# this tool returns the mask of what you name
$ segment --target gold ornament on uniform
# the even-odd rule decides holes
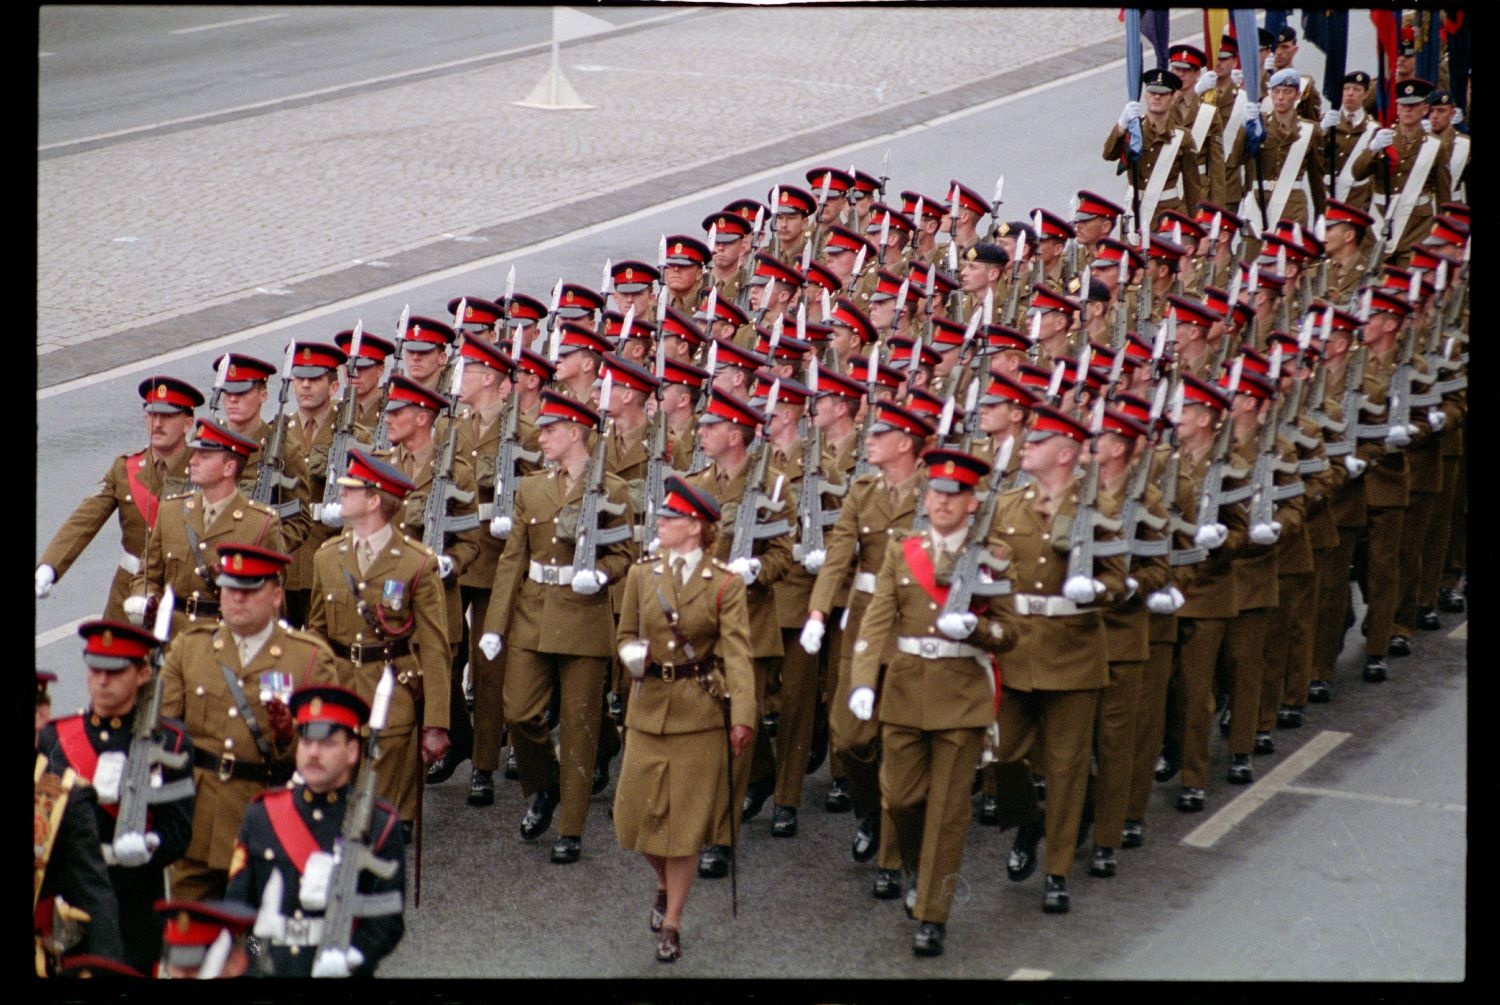
[[[954,474],[955,466],[953,461],[949,460],[943,465],[942,474],[946,476]]]
[[[977,260],[977,247],[971,247],[966,253],[965,257],[970,261],[973,261]]]
[[[180,911],[175,918],[178,933],[184,935],[190,930],[191,924],[191,918],[187,911]]]
[[[304,361],[310,361],[312,357],[312,352],[310,346],[304,346],[302,350],[302,357]]]
[[[625,281],[633,281],[634,272],[633,267],[627,267],[624,274]]]
[[[157,397],[164,399],[168,396],[168,387],[164,384],[159,384],[157,387]]]
[[[321,714],[323,704],[320,698],[314,696],[309,703],[309,714],[315,717]]]
[[[114,641],[114,637],[112,633],[109,629],[105,629],[100,636],[101,645],[105,647],[106,649],[112,647]]]
[[[672,251],[673,255],[679,255],[682,253],[683,247],[682,243],[679,241],[674,244]]]
[[[231,560],[231,568],[237,571],[241,571],[243,567],[243,556],[240,554],[234,554]]]

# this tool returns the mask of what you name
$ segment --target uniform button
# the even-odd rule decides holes
[[[228,717],[233,718],[238,718],[238,713],[236,708],[230,707],[227,712]],[[226,739],[226,745],[230,742]]]
[[[319,809],[314,809],[312,812],[312,818],[316,821],[321,821],[323,818],[323,812]]]
[[[300,946],[296,945],[292,945],[288,947],[291,955],[295,956],[300,954]]]
[[[929,610],[937,610],[937,605],[933,602],[929,602]]]
[[[205,693],[205,690],[201,685],[195,688],[195,695],[202,697]]]
[[[128,492],[124,497],[125,502],[126,501],[131,501],[131,496]]]
[[[1034,588],[1037,590],[1044,590],[1045,588],[1043,582],[1037,581]]]
[[[861,528],[861,533],[869,534],[871,527],[865,526]]]
[[[1040,538],[1044,541],[1050,540],[1050,533],[1043,533]]]
[[[272,849],[268,848],[263,853],[265,860],[270,861],[274,861],[274,853]]]
[[[366,588],[367,584],[366,582],[361,582],[357,583],[357,590],[363,591]]]
[[[1046,564],[1047,560],[1045,556],[1038,556],[1038,564]]]
[[[335,596],[331,593],[325,595],[325,602],[332,602]]]
[[[295,909],[293,915],[294,919],[301,919],[303,916],[303,912],[299,909]],[[315,815],[316,817],[316,810]]]
[[[669,639],[666,644],[668,649],[675,649],[675,641]]]
[[[1016,533],[1016,529],[1012,526],[1007,526],[1005,532],[1008,534],[1012,534]]]
[[[910,579],[905,577],[901,578],[901,586],[905,586],[910,584]]]

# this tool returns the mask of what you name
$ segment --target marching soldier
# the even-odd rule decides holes
[[[137,716],[147,714],[137,703],[148,694],[152,676],[151,656],[161,643],[149,632],[127,624],[93,620],[80,626],[90,702],[88,710],[47,723],[41,730],[36,743],[52,774],[63,775],[69,771],[92,787],[98,798],[94,820],[117,903],[124,961],[140,973],[149,973],[160,955],[160,932],[151,905],[164,894],[165,869],[183,855],[188,845],[193,818],[194,786],[185,758],[191,742],[180,720],[159,718],[155,726],[163,754],[183,760],[182,766],[160,765],[161,786],[152,786],[144,833],[116,833],[116,818],[131,768],[129,760]]]
[[[1260,214],[1263,230],[1282,218],[1293,220],[1307,229],[1325,209],[1324,170],[1324,137],[1317,120],[1299,117],[1297,102],[1302,78],[1289,67],[1270,76],[1269,98],[1270,107],[1264,118],[1265,138],[1258,152],[1254,154],[1245,146],[1236,165],[1245,169],[1252,195],[1242,211],[1253,218]],[[1260,115],[1260,109],[1249,108],[1246,115],[1252,120]]]
[[[1354,162],[1352,173],[1355,179],[1371,178],[1378,171],[1381,176],[1378,184],[1379,204],[1386,222],[1381,255],[1390,263],[1405,266],[1409,260],[1411,246],[1427,235],[1437,206],[1450,199],[1451,185],[1448,164],[1441,155],[1442,144],[1440,139],[1428,135],[1422,128],[1427,99],[1434,87],[1425,80],[1406,79],[1396,82],[1396,127],[1377,130],[1365,151]],[[1394,156],[1384,152],[1389,149],[1395,150]]]
[[[404,830],[412,830],[418,812],[422,765],[436,761],[447,752],[450,677],[445,604],[437,554],[401,532],[398,516],[414,485],[399,469],[358,449],[351,449],[347,472],[339,477],[341,534],[325,543],[314,558],[314,589],[307,628],[326,640],[335,657],[338,680],[361,695],[374,695],[384,665],[392,666],[398,683],[380,740],[383,752],[379,791],[397,807]]]
[[[720,299],[735,303],[739,302],[743,288],[745,261],[753,252],[752,222],[737,213],[722,210],[705,218],[703,224],[704,232],[713,231],[714,245],[711,250],[709,278]],[[645,316],[638,310],[637,317]]]
[[[125,620],[124,601],[129,597],[132,578],[140,573],[149,533],[154,528],[161,499],[186,491],[188,462],[187,435],[192,426],[194,409],[204,403],[204,395],[187,383],[171,377],[156,376],[142,382],[137,389],[143,402],[149,446],[142,451],[117,457],[92,496],[86,498],[58,530],[45,549],[35,574],[36,599],[44,599],[114,512],[119,514],[122,554],[103,610],[105,619]]]
[[[285,701],[293,687],[336,682],[335,661],[325,642],[313,633],[288,628],[275,619],[285,593],[279,581],[289,567],[289,556],[251,545],[225,543],[217,548],[216,583],[220,587],[222,623],[194,625],[172,641],[162,668],[162,714],[183,721],[193,742],[192,755],[196,791],[191,841],[170,875],[174,897],[195,901],[224,897],[234,840],[246,807],[261,791],[289,780],[293,766],[293,728]]]
[[[810,218],[818,209],[816,201],[810,193],[796,186],[784,185],[768,194],[768,198],[775,196],[777,201],[771,208],[774,215],[774,237],[771,254],[783,264],[796,267],[803,255],[803,247],[812,237],[809,227]]]
[[[707,293],[704,272],[711,258],[711,253],[707,245],[692,236],[679,234],[666,237],[666,255],[662,268],[663,294],[668,297],[667,306],[689,316],[696,310],[703,295]]]
[[[1289,25],[1285,25],[1270,39],[1272,50],[1269,66],[1263,65],[1262,84],[1262,94],[1267,92],[1266,81],[1283,71],[1293,69],[1295,58],[1299,50],[1297,31]],[[1299,74],[1296,83],[1297,91],[1295,100],[1298,118],[1318,121],[1322,113],[1322,100],[1315,80],[1311,75]],[[1262,38],[1262,55],[1266,52],[1265,46],[1267,40]]]
[[[1365,151],[1380,128],[1380,122],[1365,110],[1365,103],[1371,84],[1371,75],[1363,71],[1352,71],[1343,78],[1341,105],[1325,113],[1321,123],[1328,149],[1324,156],[1329,179],[1326,183],[1331,212],[1334,200],[1361,211],[1369,211],[1373,195],[1372,178],[1355,179],[1353,172],[1354,165]]]
[[[439,391],[448,357],[448,348],[455,342],[457,335],[448,323],[423,316],[410,316],[406,330],[396,336],[403,341],[401,360],[402,371],[400,375],[431,391]],[[391,373],[392,379],[399,374]]]
[[[1103,160],[1120,162],[1119,173],[1129,169],[1132,197],[1139,208],[1135,226],[1140,232],[1148,231],[1159,212],[1165,209],[1190,210],[1204,197],[1196,147],[1188,130],[1171,122],[1172,97],[1182,86],[1181,79],[1165,68],[1142,73],[1145,102],[1133,101],[1127,103],[1117,123],[1105,141]],[[1129,130],[1133,121],[1138,122],[1142,137],[1142,148],[1136,160],[1130,164]]]
[[[1215,90],[1216,77],[1205,72],[1207,57],[1203,51],[1192,45],[1180,44],[1169,47],[1168,68],[1179,77],[1182,85],[1174,97],[1173,112],[1174,123],[1187,129],[1197,151],[1199,169],[1203,182],[1204,198],[1217,202],[1225,200],[1225,150],[1223,130],[1223,117],[1216,102],[1203,99],[1207,93]]]
[[[212,573],[213,548],[225,542],[250,543],[281,552],[284,548],[279,520],[273,508],[251,501],[238,489],[238,477],[249,456],[257,449],[254,441],[210,420],[199,420],[190,441],[189,478],[196,490],[164,499],[154,528],[148,539],[143,569],[132,583],[132,595],[122,605],[132,622],[145,618],[155,599],[170,585],[175,593],[174,635],[198,618],[218,619],[218,591]]]
[[[327,936],[323,929],[334,860],[331,854],[353,802],[355,776],[363,756],[361,736],[370,718],[370,705],[347,688],[326,685],[297,689],[289,704],[297,733],[296,764],[299,781],[294,787],[265,791],[248,807],[235,844],[227,899],[259,910],[254,932],[268,946],[272,972],[279,977],[369,977],[404,935],[405,855],[397,808],[383,799],[375,799],[369,823],[368,852],[378,865],[360,869],[353,911],[357,918],[346,950],[319,950]],[[391,763],[381,757],[381,770],[391,770]],[[356,856],[367,849],[349,848],[348,853]],[[330,542],[322,552],[338,546]]]
[[[373,432],[380,425],[384,368],[385,360],[395,352],[395,345],[384,339],[363,331],[359,348],[359,355],[354,361],[354,376],[351,388],[345,389],[344,394],[357,394],[357,402],[355,420],[357,425]],[[334,345],[347,355],[352,349],[352,329],[338,333],[334,338]]]
[[[1327,205],[1325,218],[1326,248],[1329,260],[1327,299],[1332,303],[1346,306],[1352,304],[1357,290],[1363,280],[1366,261],[1360,250],[1374,222],[1371,216],[1355,206],[1330,199]]]
[[[163,934],[164,951],[160,963],[160,975],[168,979],[187,979],[238,978],[249,973],[255,977],[246,943],[256,919],[256,911],[246,905],[224,900],[198,901],[181,899],[158,901],[154,908],[164,921]]]
[[[1467,198],[1466,176],[1470,166],[1470,136],[1456,128],[1460,115],[1451,93],[1447,89],[1438,88],[1430,92],[1427,99],[1428,108],[1427,119],[1430,135],[1438,138],[1442,145],[1440,157],[1447,162],[1452,198],[1463,200]]]

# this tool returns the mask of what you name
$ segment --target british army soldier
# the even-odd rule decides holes
[[[143,381],[137,389],[143,402],[149,445],[142,451],[117,457],[94,494],[83,501],[58,530],[44,552],[35,574],[36,599],[45,598],[114,512],[118,512],[122,553],[102,615],[110,620],[125,620],[124,602],[129,595],[132,578],[140,573],[148,535],[155,524],[161,499],[186,491],[189,453],[185,438],[192,426],[194,409],[205,402],[202,394],[186,382],[170,377],[156,376]]]
[[[285,702],[293,687],[336,682],[334,658],[324,642],[313,633],[287,628],[275,618],[284,594],[280,581],[290,562],[288,556],[251,545],[225,544],[217,549],[217,584],[220,588],[222,620],[219,624],[196,623],[171,643],[162,668],[162,714],[183,720],[192,738],[197,793],[191,839],[186,853],[172,871],[172,893],[185,900],[206,900],[224,897],[233,845],[245,809],[260,791],[289,780],[293,766],[293,724]]]
[[[1106,161],[1119,161],[1124,172],[1129,155],[1131,120],[1137,121],[1142,134],[1142,148],[1135,164],[1129,168],[1133,193],[1139,193],[1139,216],[1134,225],[1141,232],[1147,232],[1159,212],[1166,209],[1189,211],[1205,196],[1198,164],[1198,153],[1187,128],[1171,124],[1172,97],[1182,86],[1180,78],[1166,69],[1147,70],[1142,74],[1145,102],[1129,101],[1105,142],[1103,156]]]

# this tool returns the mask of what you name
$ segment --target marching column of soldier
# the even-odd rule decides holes
[[[740,829],[772,799],[771,834],[794,839],[805,778],[828,757],[834,783],[824,809],[851,814],[851,856],[871,865],[874,897],[905,897],[917,955],[941,954],[970,819],[1017,826],[1006,873],[1022,883],[1042,864],[1042,909],[1067,912],[1074,855],[1092,837],[1088,875],[1112,877],[1146,841],[1151,785],[1177,782],[1176,810],[1197,813],[1225,794],[1208,775],[1214,725],[1228,738],[1228,785],[1251,782],[1257,758],[1350,683],[1333,681],[1357,586],[1365,602],[1363,682],[1385,682],[1446,612],[1463,612],[1469,207],[1455,199],[1468,156],[1447,92],[1415,78],[1396,82],[1396,125],[1381,129],[1366,109],[1370,75],[1351,72],[1336,110],[1275,56],[1296,36],[1263,38],[1266,102],[1244,101],[1232,37],[1216,55],[1176,45],[1167,68],[1148,71],[1103,147],[1127,181],[1121,202],[1080,190],[1070,214],[1038,209],[1017,219],[958,179],[943,193],[886,195],[888,179],[830,166],[728,206],[639,259],[604,267],[604,291],[559,280],[546,302],[519,292],[456,298],[441,319],[405,313],[385,338],[357,325],[325,342],[292,342],[280,367],[234,352],[215,362],[209,393],[171,374],[140,383],[149,444],[120,457],[43,550],[36,597],[45,598],[114,512],[123,554],[98,620],[82,626],[90,707],[43,724],[44,678],[38,674],[36,928],[38,972],[369,975],[401,937],[408,842],[419,896],[423,792],[469,760],[468,804],[492,806],[501,767],[528,802],[516,825],[561,865],[585,858],[585,808],[624,749],[613,818],[620,847],[643,852],[658,881],[649,922],[660,961],[682,956],[685,900],[694,878],[734,877]],[[279,372],[275,414],[261,413]]]

